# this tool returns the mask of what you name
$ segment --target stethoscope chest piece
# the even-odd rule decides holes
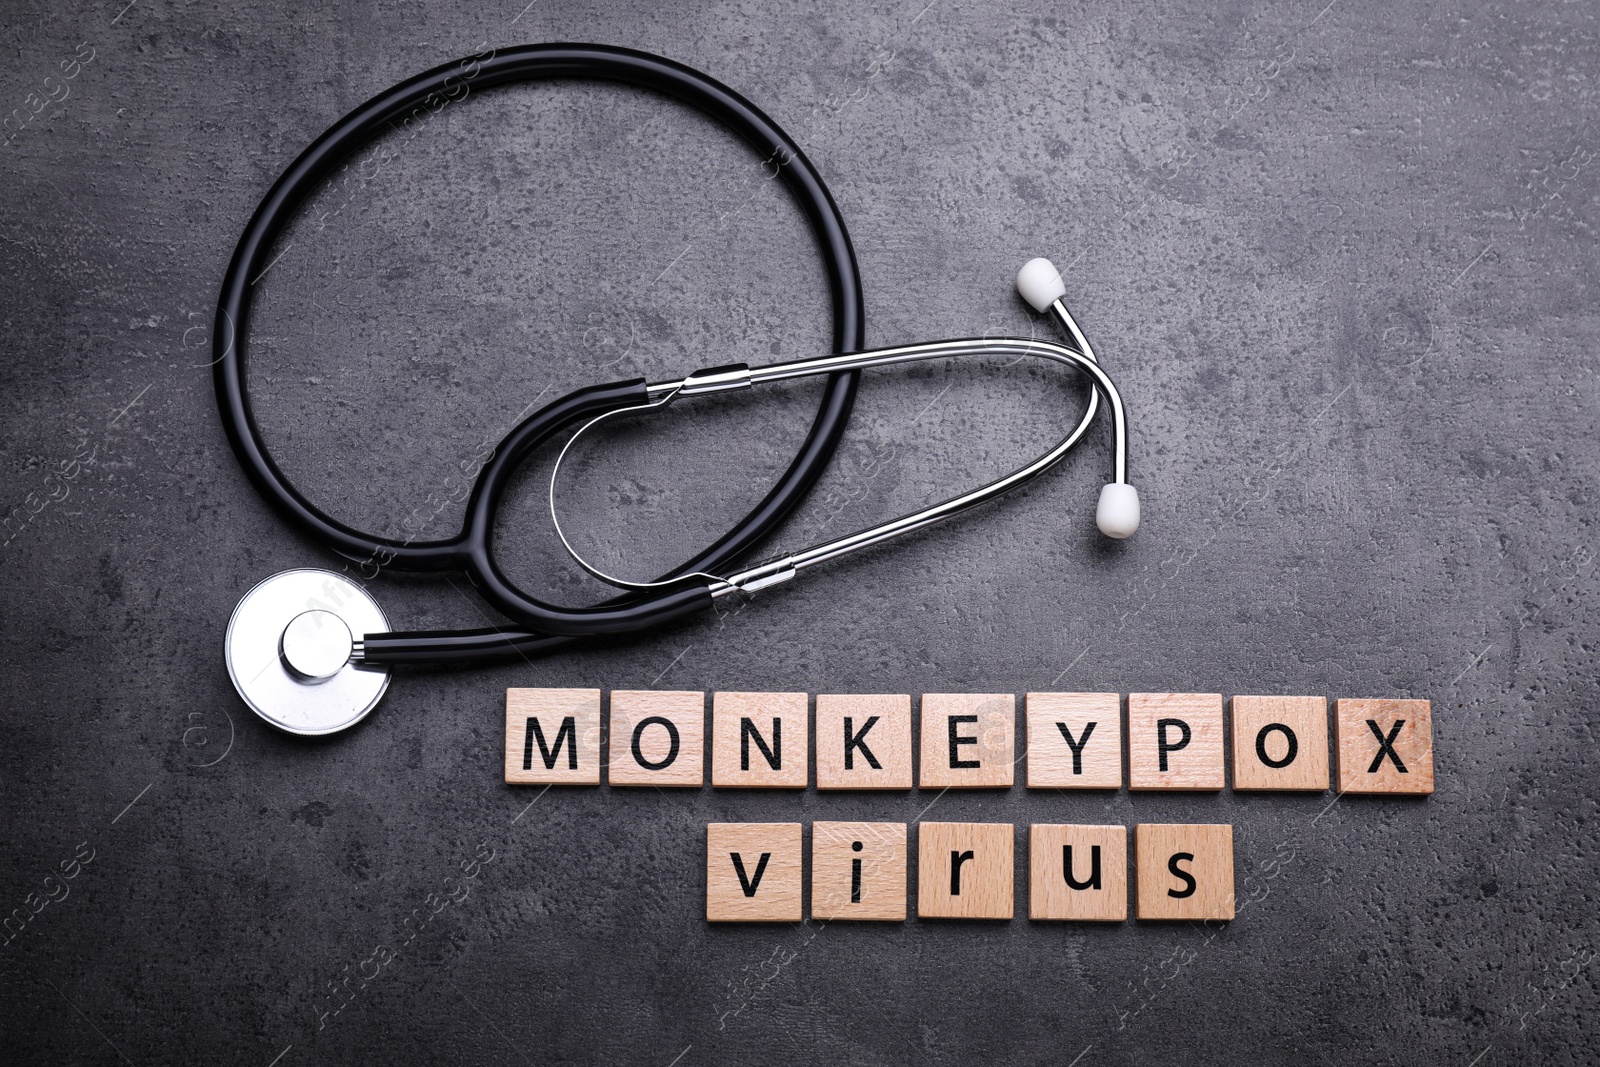
[[[390,670],[357,665],[355,651],[365,634],[389,631],[389,623],[371,596],[361,587],[340,574],[307,568],[282,571],[258,583],[239,602],[228,625],[224,653],[232,681],[245,702],[263,719],[284,731],[304,735],[328,734],[353,726],[377,704],[389,684]]]

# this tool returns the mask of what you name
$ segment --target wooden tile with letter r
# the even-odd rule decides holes
[[[1319,696],[1234,696],[1231,701],[1233,776],[1234,790],[1323,791],[1329,786],[1328,720],[1326,698]]]
[[[712,922],[799,922],[802,918],[802,826],[798,823],[715,823],[707,825],[707,877],[706,918]]]
[[[1097,826],[1034,824],[1030,831],[1030,919],[1122,922],[1128,916],[1127,831],[1124,826]]]
[[[912,783],[911,702],[909,695],[843,695],[819,694],[816,698],[816,749],[817,789],[822,790],[909,790]]]
[[[1335,729],[1340,793],[1371,794],[1431,794],[1434,790],[1433,747],[1431,733],[1431,706],[1428,700],[1341,699],[1336,702]]]
[[[712,785],[721,788],[781,788],[804,789],[808,783],[809,765],[808,694],[799,693],[714,692],[712,700]]]
[[[1235,915],[1233,832],[1232,825],[1184,824],[1137,824],[1136,831],[1137,917],[1141,920],[1232,920]]]
[[[1015,696],[1011,694],[928,694],[923,695],[921,705],[920,761],[919,788],[1010,788],[1014,779]]]
[[[505,781],[510,784],[569,784],[598,785],[600,780],[601,692],[597,689],[547,688],[509,688],[506,695]]]
[[[1122,710],[1120,693],[1028,693],[1026,698],[1027,780],[1028,788],[1120,789],[1123,783]]]
[[[918,825],[918,911],[921,918],[1012,919],[1014,911],[1014,828],[1013,824],[924,823]]]
[[[702,787],[704,783],[704,739],[705,701],[703,692],[618,690],[611,692],[608,779],[612,786]]]
[[[820,920],[850,920],[905,921],[907,914],[907,826],[900,823],[818,822],[812,824],[811,917]]]
[[[1128,702],[1129,789],[1136,790],[1218,791],[1225,786],[1224,740],[1222,695],[1214,693],[1129,693]]]

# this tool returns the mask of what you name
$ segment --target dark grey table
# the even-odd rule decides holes
[[[1588,762],[1595,731],[1596,171],[1600,19],[1592,5],[1381,4],[889,4],[769,13],[756,5],[254,5],[16,2],[4,12],[3,381],[4,913],[24,912],[0,950],[6,1063],[938,1063],[1594,1063],[1596,814]],[[1108,548],[1091,527],[1104,435],[1057,473],[1002,504],[758,597],[736,612],[507,668],[404,675],[358,731],[318,744],[274,734],[238,702],[221,663],[222,628],[242,591],[273,570],[330,562],[275,520],[244,480],[220,431],[207,367],[210,311],[237,233],[276,174],[333,119],[397,79],[482,47],[568,38],[658,50],[725,79],[791,130],[830,182],[857,243],[874,344],[1042,329],[1011,292],[1016,266],[1037,254],[1068,264],[1072,304],[1127,394],[1147,523],[1135,541]],[[533,402],[594,381],[814,353],[828,344],[826,291],[802,217],[744,147],[682,107],[622,88],[572,83],[484,93],[387,143],[389,158],[327,187],[258,284],[254,382],[261,421],[289,475],[335,515],[388,532],[455,529],[460,468]],[[551,685],[856,692],[1162,690],[1421,697],[1434,701],[1438,792],[1423,802],[1300,796],[991,793],[890,795],[551,790],[502,785],[503,689]],[[921,817],[961,821],[1230,822],[1256,899],[1220,934],[1183,923],[709,927],[702,919],[706,822]],[[566,496],[584,547],[629,575],[652,574],[697,550],[759,496],[800,441],[819,387],[812,383],[698,405],[583,447]],[[870,375],[832,473],[781,544],[847,531],[1016,465],[1053,438],[1079,392],[1027,367],[939,366]],[[535,463],[502,522],[509,569],[553,598],[598,599],[549,535]],[[485,624],[465,582],[398,577],[375,586],[390,619],[409,627]]]

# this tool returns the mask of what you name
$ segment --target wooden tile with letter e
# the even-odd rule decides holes
[[[700,692],[619,690],[611,692],[608,779],[612,786],[702,787],[704,783],[704,694]]]
[[[510,784],[573,784],[596,785],[600,782],[601,694],[599,689],[562,689],[510,688],[506,695],[505,781]]]
[[[706,918],[712,922],[799,922],[802,917],[802,825],[797,823],[715,823],[707,825],[707,877]]]
[[[1336,702],[1335,727],[1339,792],[1361,794],[1431,794],[1434,790],[1433,748],[1431,734],[1431,706],[1428,700],[1341,699]]]
[[[907,915],[907,826],[899,823],[816,822],[812,824],[811,918],[822,920],[851,920],[904,921]]]
[[[919,788],[1010,788],[1014,779],[1015,697],[1011,694],[929,694],[922,696],[921,711]]]
[[[1220,791],[1225,785],[1223,710],[1221,694],[1185,693],[1130,693],[1128,699],[1129,789],[1134,790],[1169,790]]]
[[[1235,914],[1233,831],[1232,825],[1184,824],[1137,824],[1136,832],[1137,917],[1141,920],[1232,920]]]
[[[816,761],[818,790],[908,790],[912,784],[911,701],[909,695],[817,695],[816,700]]]
[[[1028,788],[1120,789],[1123,783],[1122,714],[1120,693],[1028,693],[1026,698],[1027,780]]]
[[[714,787],[804,789],[808,782],[809,766],[808,695],[804,693],[769,693],[715,692],[712,699],[712,783]]]
[[[921,918],[1012,919],[1014,911],[1014,828],[1013,824],[924,823],[918,825],[918,913]]]
[[[1128,916],[1127,831],[1124,826],[1097,826],[1034,824],[1030,831],[1030,919],[1122,922]]]
[[[1320,696],[1235,696],[1231,700],[1233,783],[1234,790],[1325,791],[1329,784],[1328,721],[1326,699]]]

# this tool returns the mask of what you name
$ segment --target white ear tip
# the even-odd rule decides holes
[[[1124,483],[1109,483],[1102,488],[1097,505],[1096,522],[1099,529],[1106,536],[1117,539],[1125,539],[1134,535],[1140,524],[1140,505],[1137,491],[1132,485]]]
[[[1044,313],[1053,302],[1064,297],[1066,290],[1058,271],[1047,258],[1035,258],[1026,263],[1018,273],[1016,282],[1019,293],[1037,312]]]

